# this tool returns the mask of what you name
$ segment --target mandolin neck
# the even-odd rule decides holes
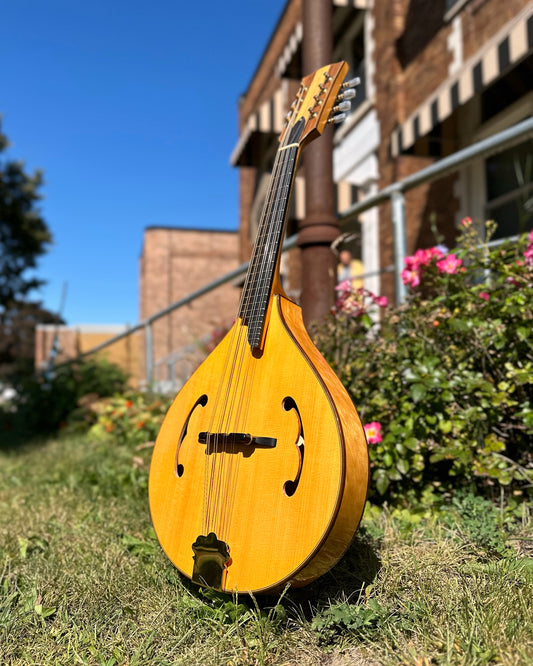
[[[297,123],[286,136],[277,152],[270,181],[261,216],[256,239],[245,282],[238,315],[248,328],[247,336],[249,345],[255,350],[261,347],[266,324],[275,276],[279,269],[279,262],[289,202],[295,175],[300,146],[298,142],[302,129],[302,123]]]

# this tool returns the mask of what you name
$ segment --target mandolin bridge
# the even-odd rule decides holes
[[[218,433],[200,432],[198,438],[198,443],[216,447],[247,446],[265,448],[275,448],[277,442],[277,438],[263,437],[255,437],[246,433]]]

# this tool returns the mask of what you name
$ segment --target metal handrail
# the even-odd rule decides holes
[[[344,224],[364,212],[389,200],[392,205],[392,218],[394,233],[395,260],[394,266],[397,301],[402,302],[405,297],[405,286],[400,278],[406,252],[405,231],[405,202],[404,193],[422,184],[436,180],[472,160],[492,153],[496,153],[521,141],[529,136],[533,137],[533,118],[529,118],[511,127],[452,154],[417,172],[352,205],[338,216],[339,223]],[[250,262],[246,262],[233,270],[143,320],[136,325],[79,355],[77,359],[93,354],[140,330],[145,329],[146,361],[146,378],[148,386],[152,383],[153,369],[151,327],[154,322],[209,292],[245,274]],[[297,246],[298,235],[295,234],[284,241],[282,248],[284,252]],[[73,361],[68,361],[55,366],[64,365]]]

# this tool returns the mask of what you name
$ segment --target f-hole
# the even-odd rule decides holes
[[[184,423],[178,442],[175,461],[175,472],[178,477],[182,477],[184,472],[184,467],[178,460],[180,448],[183,441],[187,434],[188,425],[193,413],[198,406],[204,407],[208,401],[207,395],[205,394],[199,397],[191,409]]]
[[[304,435],[303,427],[301,417],[296,403],[292,397],[289,396],[283,399],[282,405],[285,411],[294,411],[298,421],[298,431],[295,443],[298,453],[298,459],[299,461],[297,473],[294,480],[289,480],[285,482],[283,488],[285,493],[288,497],[292,497],[296,491],[298,487],[303,466],[305,450]]]

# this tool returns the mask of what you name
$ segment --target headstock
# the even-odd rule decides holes
[[[349,66],[346,62],[342,61],[321,68],[302,79],[299,90],[286,117],[286,125],[279,138],[280,142],[290,144],[297,143],[302,146],[320,135],[327,123],[338,122],[343,120],[350,105],[349,99],[355,97],[354,86],[358,85],[360,79],[355,79],[342,83]]]

